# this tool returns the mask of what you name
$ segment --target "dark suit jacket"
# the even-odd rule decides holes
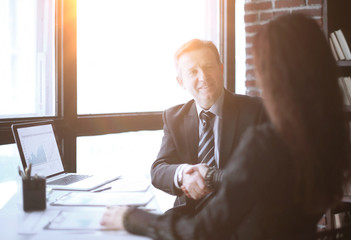
[[[164,111],[163,115],[164,129],[164,134],[160,150],[156,160],[153,164],[151,170],[152,184],[156,187],[170,194],[178,196],[175,202],[175,206],[183,205],[187,202],[188,206],[194,206],[198,203],[190,199],[186,198],[182,191],[174,185],[174,175],[177,168],[180,164],[197,164],[198,160],[197,156],[198,150],[199,132],[198,134],[199,125],[195,102],[192,100],[185,104],[176,106]],[[228,160],[240,141],[242,135],[248,127],[260,124],[267,119],[262,103],[260,99],[241,95],[235,95],[225,90],[223,106],[223,122],[221,136],[219,143],[219,168],[223,169],[226,165]]]
[[[317,210],[303,209],[300,203],[295,200],[294,162],[288,149],[279,135],[272,126],[266,124],[247,131],[244,135],[234,154],[230,159],[223,175],[223,181],[216,196],[210,200],[206,206],[194,216],[183,215],[173,211],[162,215],[156,215],[137,209],[132,209],[125,215],[124,225],[129,232],[148,236],[154,239],[214,239],[261,240],[265,239],[276,240],[314,239],[317,222],[329,206]],[[317,205],[319,200],[316,196],[315,201]]]

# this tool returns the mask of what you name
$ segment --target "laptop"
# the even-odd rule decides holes
[[[103,175],[90,175],[71,173],[66,173],[64,170],[63,164],[54,131],[53,121],[42,121],[38,122],[34,122],[21,124],[12,124],[12,132],[18,148],[22,164],[24,170],[31,162],[32,166],[32,175],[45,176],[48,188],[60,190],[76,190],[89,191],[116,180],[120,178],[120,175],[109,176]]]

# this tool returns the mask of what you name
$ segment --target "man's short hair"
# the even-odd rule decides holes
[[[217,47],[212,43],[214,42],[204,40],[196,39],[192,39],[181,46],[175,53],[175,65],[177,72],[178,76],[179,75],[179,71],[178,66],[179,59],[183,54],[196,50],[200,49],[207,48],[213,52],[219,64],[221,64],[221,62],[219,54]]]

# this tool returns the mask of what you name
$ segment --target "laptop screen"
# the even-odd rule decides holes
[[[36,174],[47,177],[53,175],[63,172],[64,170],[61,158],[55,136],[52,124],[50,123],[36,123],[32,124],[23,124],[13,125],[12,128],[22,161],[24,167],[31,163],[32,163],[32,175]]]

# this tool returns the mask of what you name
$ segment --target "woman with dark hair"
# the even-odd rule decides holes
[[[156,215],[134,208],[121,207],[107,210],[101,221],[102,225],[124,229],[132,233],[148,236],[157,239],[313,239],[317,223],[327,209],[340,201],[342,194],[342,188],[350,173],[350,165],[348,151],[349,144],[346,123],[343,116],[342,99],[337,80],[337,67],[323,34],[315,21],[301,14],[292,14],[278,17],[265,25],[255,37],[253,45],[254,61],[257,81],[262,90],[263,100],[271,122],[248,130],[224,172],[204,166],[196,167],[192,171],[198,171],[204,176],[206,184],[219,192],[195,217],[173,214]]]

